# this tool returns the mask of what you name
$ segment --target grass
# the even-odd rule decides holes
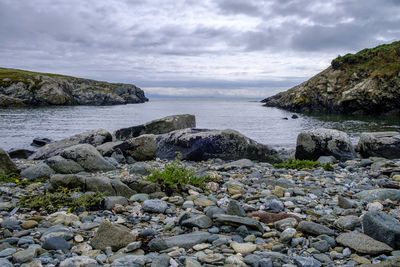
[[[175,191],[183,191],[183,185],[191,185],[200,188],[204,189],[206,184],[207,183],[214,180],[211,176],[196,176],[195,170],[186,168],[184,164],[181,160],[181,154],[178,154],[177,158],[164,166],[164,169],[158,169],[156,168],[152,169],[151,174],[145,178],[149,181],[160,184],[163,190],[167,195],[171,195]]]
[[[78,208],[83,208],[86,210],[95,210],[101,208],[104,202],[105,194],[100,192],[96,192],[91,194],[82,194],[77,197],[75,197],[79,189],[72,190],[72,191],[67,188],[60,188],[54,192],[45,191],[47,192],[42,195],[28,195],[24,196],[19,200],[18,205],[23,208],[38,210],[44,210],[48,212],[54,212],[62,208],[68,207],[70,211],[74,211]]]
[[[339,56],[331,62],[332,67],[336,70],[338,69],[346,71],[348,78],[354,73],[365,72],[373,77],[390,78],[397,75],[400,71],[400,41],[398,41],[390,44],[386,44],[378,46],[374,48],[362,50],[355,54],[347,54],[344,56]]]
[[[48,180],[45,178],[38,178],[33,180],[21,179],[20,175],[18,174],[11,174],[7,175],[3,173],[1,173],[0,176],[0,182],[3,183],[14,183],[19,186],[25,187],[28,185],[40,182],[44,183],[44,182]]]
[[[330,171],[334,169],[333,168],[330,163],[320,164],[319,162],[310,160],[309,160],[308,160],[288,159],[287,161],[275,164],[274,167],[276,168],[295,169],[311,169],[315,168],[322,167],[326,170]]]

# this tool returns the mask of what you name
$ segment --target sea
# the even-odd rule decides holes
[[[89,130],[102,128],[111,132],[123,128],[137,125],[170,115],[183,114],[195,114],[197,128],[214,129],[233,129],[261,143],[269,145],[277,149],[295,149],[297,135],[304,130],[322,127],[342,130],[349,134],[354,145],[358,142],[360,132],[367,131],[400,131],[400,117],[389,118],[350,116],[324,115],[319,114],[311,115],[299,114],[275,108],[263,106],[259,99],[189,98],[152,98],[148,103],[107,106],[59,106],[0,109],[0,147],[6,150],[23,148],[28,149],[34,149],[31,145],[32,140],[37,137],[50,139],[56,141]],[[299,118],[291,118],[296,114]]]

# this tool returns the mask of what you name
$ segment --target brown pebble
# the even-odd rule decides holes
[[[246,215],[254,217],[259,217],[261,222],[266,223],[266,224],[273,223],[280,220],[288,218],[295,218],[298,222],[302,221],[302,219],[295,215],[286,213],[274,213],[259,211],[255,211],[257,212],[252,212]]]

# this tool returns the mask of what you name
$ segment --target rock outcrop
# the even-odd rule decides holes
[[[0,174],[5,173],[3,174],[8,174],[19,173],[20,171],[16,166],[14,162],[13,162],[8,154],[4,150],[0,148]]]
[[[319,112],[345,114],[369,114],[395,115],[400,114],[400,67],[399,63],[400,57],[400,41],[391,44],[383,45],[370,49],[365,49],[355,54],[348,54],[333,60],[330,67],[305,82],[286,91],[262,100],[266,106],[277,107],[297,112]]]
[[[141,89],[131,84],[111,83],[60,75],[44,73],[39,73],[13,69],[0,68],[0,107],[16,106],[31,105],[35,106],[39,105],[43,106],[48,105],[110,105],[136,103],[142,103],[148,101]]]

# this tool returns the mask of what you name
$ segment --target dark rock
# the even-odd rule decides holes
[[[73,231],[69,228],[62,225],[55,225],[45,230],[45,231],[40,238],[41,241],[44,241],[48,239],[48,238],[57,237],[61,237],[65,239],[65,240],[69,240],[72,239],[74,235]]]
[[[400,248],[400,222],[396,219],[389,215],[383,212],[375,211],[370,211],[365,214],[362,218],[362,225],[364,233],[374,239],[385,243],[394,249],[399,250]]]
[[[47,138],[43,138],[37,137],[38,138],[34,138],[31,144],[31,146],[40,147],[44,146],[52,142],[51,140]]]
[[[9,156],[13,159],[26,159],[34,153],[34,151],[25,149],[12,149],[8,151]]]
[[[177,130],[188,128],[196,128],[195,119],[195,115],[184,114],[182,115],[178,115],[168,116],[164,118],[145,123],[146,124],[131,127],[118,130],[115,133],[116,138],[119,140],[126,140],[132,138],[137,137],[144,134],[156,134],[154,135],[162,134]]]
[[[109,196],[105,198],[104,203],[104,209],[111,210],[113,209],[116,204],[118,204],[124,206],[128,205],[128,202],[126,198],[121,196]]]
[[[33,180],[39,178],[48,178],[53,174],[56,172],[45,163],[39,163],[39,164],[29,167],[21,172],[21,176],[26,178],[29,180]]]
[[[160,251],[164,250],[168,248],[168,246],[165,240],[160,238],[153,238],[148,244],[149,249],[152,251]]]
[[[69,147],[79,144],[90,144],[94,146],[100,145],[104,143],[112,141],[112,137],[110,133],[102,129],[94,130],[89,131],[79,134],[73,136],[56,142],[51,143],[40,148],[37,152],[30,156],[30,159],[38,160],[42,159],[46,159],[60,154],[63,150]]]
[[[59,236],[54,236],[56,237],[51,237],[46,239],[43,244],[42,247],[47,250],[68,250],[70,249],[70,245],[63,237]]]
[[[295,263],[298,267],[319,267],[323,265],[317,260],[311,257],[303,257],[297,256],[293,258]]]
[[[212,220],[207,216],[205,215],[196,215],[182,221],[181,224],[182,226],[189,227],[197,227],[202,229],[206,229],[211,227],[213,224]]]
[[[9,174],[19,174],[20,172],[20,170],[16,167],[15,163],[11,160],[10,156],[2,149],[0,147],[0,173]]]
[[[196,161],[207,160],[213,158],[219,158],[225,160],[236,160],[246,158],[252,160],[264,161],[273,163],[281,161],[279,154],[273,149],[265,145],[256,142],[248,138],[236,131],[230,130],[216,130],[194,129],[185,129],[171,132],[167,134],[157,136],[157,142],[158,144],[156,156],[163,159],[174,159],[178,152],[182,153],[182,159]]]
[[[164,240],[168,248],[175,247],[179,247],[183,248],[188,249],[194,246],[194,245],[202,243],[207,241],[211,234],[207,232],[203,232],[197,231],[199,232],[194,232],[187,234],[179,235],[166,238]]]
[[[337,159],[342,161],[354,158],[355,154],[353,146],[348,135],[345,133],[337,130],[320,128],[321,129],[308,130],[304,131],[299,134],[297,138],[296,151],[295,155],[296,159],[309,160],[317,160],[321,156],[333,156]]]
[[[301,232],[313,235],[322,235],[324,234],[329,235],[333,235],[334,233],[335,232],[331,229],[323,225],[316,223],[308,221],[301,221],[298,225],[297,230]]]
[[[151,267],[169,267],[170,265],[170,257],[166,254],[159,254],[152,262]]]
[[[344,246],[349,247],[355,250],[360,253],[371,254],[375,255],[378,254],[390,252],[393,250],[391,247],[384,243],[376,240],[364,234],[360,233],[344,233],[337,237],[336,241],[340,244]]]
[[[334,223],[334,226],[341,230],[341,231],[348,230],[353,230],[357,227],[361,225],[361,221],[359,217],[353,215],[350,215],[346,216],[342,216],[337,219]]]
[[[360,154],[364,157],[382,157],[390,159],[400,158],[400,132],[375,132],[367,133],[363,132],[365,133],[361,133],[359,142],[358,147]]]
[[[343,208],[344,209],[351,209],[353,206],[353,202],[350,200],[344,197],[339,195],[338,198],[338,203],[339,207]]]
[[[245,211],[238,201],[234,200],[231,200],[228,205],[227,210],[227,214],[232,215],[241,216],[239,217],[244,217],[246,216],[246,212]]]
[[[128,158],[132,158],[135,160],[140,161],[151,160],[156,157],[157,147],[157,136],[152,134],[145,134],[147,135],[142,135],[138,137],[126,140],[121,146],[123,145],[122,153]]]
[[[130,243],[135,241],[136,239],[134,235],[130,233],[130,229],[122,225],[109,223],[110,222],[104,222],[100,224],[98,229],[90,243],[94,248],[104,250],[108,247],[111,247],[114,252],[124,247]]]
[[[294,114],[290,117],[293,119],[298,119],[300,117],[298,115]]]
[[[314,248],[323,253],[329,251],[329,243],[325,240],[319,240],[321,241],[313,242],[311,245],[312,248]]]
[[[222,214],[215,214],[213,217],[216,221],[225,224],[237,226],[245,225],[249,228],[251,228],[263,233],[264,229],[260,222],[257,221],[246,217],[241,217],[232,215]]]
[[[6,229],[13,230],[21,230],[21,225],[20,227],[21,222],[13,218],[6,218],[8,219],[4,219],[1,223],[1,227]]]

